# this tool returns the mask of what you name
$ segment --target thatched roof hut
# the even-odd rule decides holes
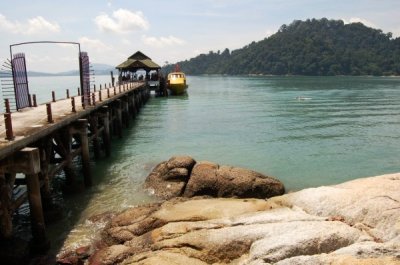
[[[161,69],[161,67],[153,61],[147,56],[138,50],[136,53],[132,55],[125,61],[117,66],[115,67],[121,72],[131,72],[133,73],[137,71],[142,69],[146,71],[146,73],[147,73],[153,70],[157,70],[156,71]]]

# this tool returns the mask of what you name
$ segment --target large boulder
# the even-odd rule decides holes
[[[192,171],[189,181],[186,186],[183,196],[188,197],[203,195],[207,195],[215,197],[227,197],[250,198],[269,198],[275,196],[282,195],[284,192],[284,185],[278,180],[272,177],[266,176],[251,170],[237,167],[227,166],[220,166],[217,164],[209,162],[200,162],[195,165]]]
[[[187,182],[190,176],[193,167],[196,162],[194,159],[188,156],[175,156],[166,161],[162,162],[155,167],[146,179],[145,184],[145,188],[150,189],[156,196],[164,199],[168,199],[180,196],[182,195]]]
[[[278,180],[272,177],[267,176],[254,171],[242,168],[229,166],[221,166],[215,163],[209,162],[201,162],[197,163],[194,159],[188,156],[176,156],[166,161],[162,162],[156,166],[147,178],[145,182],[145,188],[150,189],[155,195],[164,199],[168,199],[180,196],[189,197],[198,196],[227,197],[250,198],[268,198],[273,196],[282,195],[284,192],[284,185]]]

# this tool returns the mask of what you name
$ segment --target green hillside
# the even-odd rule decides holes
[[[190,75],[211,74],[246,75],[250,74],[281,75],[400,75],[400,38],[392,38],[392,33],[384,33],[380,30],[367,27],[361,23],[344,24],[343,20],[329,20],[324,18],[302,21],[296,20],[288,25],[282,25],[277,33],[258,42],[254,42],[240,49],[231,52],[227,49],[221,52],[211,51],[207,54],[202,54],[189,60],[178,62],[182,70]],[[170,65],[163,68],[167,72],[172,71],[174,66]]]

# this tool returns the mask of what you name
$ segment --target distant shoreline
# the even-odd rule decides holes
[[[77,71],[76,71],[69,73],[70,72],[55,73],[51,73],[33,72],[28,72],[28,77],[45,77],[64,76],[79,76],[79,72]],[[114,71],[113,70],[107,71],[109,70],[106,70],[102,71],[96,71],[95,70],[94,75],[110,75],[110,71]],[[114,73],[115,75],[115,72]]]
[[[400,75],[314,75],[316,76],[310,75],[284,75],[262,74],[241,74],[237,75],[225,74],[188,74],[188,76],[220,76],[241,77],[245,76],[252,77],[369,77],[367,78],[376,77],[400,78]],[[78,71],[71,72],[51,73],[40,72],[28,71],[28,77],[44,77],[67,76],[80,76]],[[112,70],[102,70],[100,71],[95,71],[94,75],[110,75],[110,72],[113,71],[114,75],[117,73]],[[0,72],[0,76],[1,76],[3,72]]]
[[[386,77],[399,78],[400,76],[400,75],[350,75],[283,75],[263,74],[242,74],[238,75],[222,74],[186,74],[189,76],[220,76],[241,77],[245,76],[254,77]]]

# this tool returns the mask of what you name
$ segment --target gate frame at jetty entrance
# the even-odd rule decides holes
[[[86,52],[81,51],[80,43],[76,42],[60,41],[33,41],[31,42],[25,42],[13,44],[10,45],[10,59],[11,65],[12,79],[14,90],[13,92],[14,96],[13,100],[15,103],[15,110],[17,111],[26,107],[32,107],[32,103],[31,96],[29,93],[29,89],[26,64],[25,55],[24,53],[19,53],[15,55],[15,59],[19,59],[23,58],[23,64],[19,63],[21,67],[15,68],[12,48],[16,46],[35,44],[65,44],[76,45],[78,46],[79,58],[80,86],[80,92],[83,97],[82,104],[87,106],[87,100],[90,96],[90,83],[89,58]],[[21,94],[18,85],[18,80],[24,80],[22,92],[26,92]],[[11,111],[6,109],[6,113],[7,112]]]

